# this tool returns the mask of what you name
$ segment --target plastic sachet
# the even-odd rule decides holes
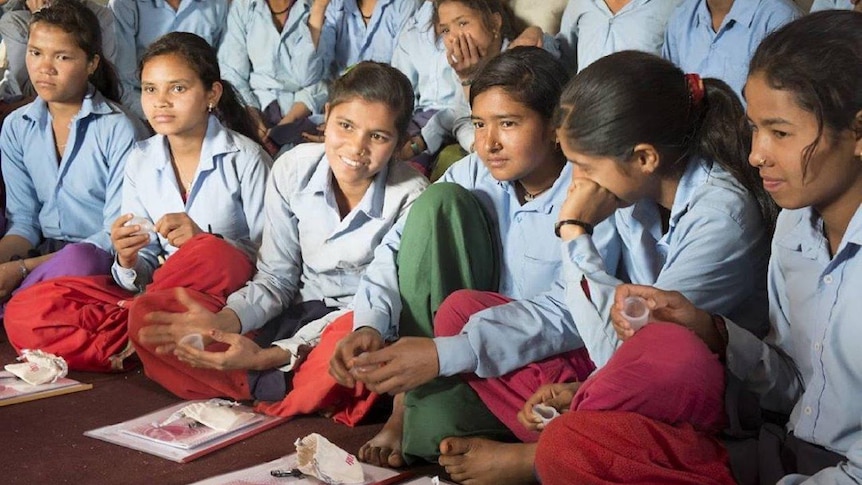
[[[235,402],[221,399],[212,399],[206,402],[192,403],[180,409],[158,425],[164,426],[182,418],[188,418],[218,431],[225,432],[238,428],[256,417],[254,413],[236,409],[239,404]]]
[[[361,465],[354,455],[348,453],[317,433],[313,433],[303,438],[299,439],[295,442],[297,451],[298,469],[307,475],[313,476],[329,485],[350,484],[364,483],[364,473]]]
[[[61,357],[38,350],[23,349],[21,355],[16,359],[23,362],[15,364],[9,364],[5,366],[5,370],[13,374],[31,385],[38,385],[48,383],[52,383],[61,378],[65,377],[68,372],[68,367],[66,361]]]
[[[125,227],[136,225],[140,226],[140,230],[132,235],[143,235],[148,234],[150,239],[151,244],[158,238],[155,231],[153,222],[148,219],[144,217],[139,216],[135,216],[124,224]]]

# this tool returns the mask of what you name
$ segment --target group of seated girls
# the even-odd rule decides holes
[[[853,351],[853,298],[862,232],[862,12],[834,11],[807,15],[769,34],[754,51],[741,99],[727,82],[687,73],[654,54],[628,50],[601,57],[574,74],[549,51],[534,47],[507,48],[513,35],[502,15],[473,9],[467,0],[435,0],[428,14],[447,43],[448,65],[468,108],[473,150],[432,184],[398,155],[424,135],[415,113],[430,121],[446,111],[425,103],[408,75],[383,62],[358,61],[326,87],[322,142],[299,144],[272,162],[261,137],[267,106],[246,107],[244,91],[227,79],[211,42],[190,32],[171,32],[151,42],[139,58],[140,106],[153,135],[118,104],[120,79],[105,57],[97,14],[79,1],[59,0],[31,14],[25,67],[37,98],[6,117],[0,138],[9,225],[0,243],[0,298],[6,298],[4,327],[15,350],[40,349],[62,356],[75,371],[121,372],[135,353],[148,377],[183,399],[219,397],[253,401],[260,412],[288,416],[324,411],[346,425],[358,423],[386,394],[394,396],[392,414],[379,433],[356,452],[362,461],[397,468],[422,459],[440,463],[455,481],[472,484],[541,483],[856,483],[862,479],[862,405],[854,404],[862,362]],[[725,410],[726,379],[744,383],[773,421],[760,428],[758,452],[732,464],[720,436],[734,410]],[[329,26],[318,9],[338,4],[344,15],[358,3],[307,2],[309,40],[324,47]],[[653,320],[635,332],[621,309],[631,295],[645,298]],[[537,403],[553,407],[562,415],[546,424],[532,409]],[[416,23],[401,33],[428,40]],[[292,105],[273,95],[283,118]],[[404,66],[422,61],[400,53]],[[258,2],[233,0],[233,8]]]

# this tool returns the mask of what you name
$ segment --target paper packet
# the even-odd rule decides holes
[[[364,483],[364,473],[361,465],[355,457],[332,443],[322,436],[315,432],[303,438],[299,439],[295,442],[297,451],[298,463],[297,468],[305,474],[313,476],[329,485],[352,484]]]
[[[5,366],[5,370],[20,378],[29,384],[34,385],[57,382],[55,381],[66,376],[68,372],[68,367],[66,361],[61,357],[38,350],[23,349],[17,360],[22,362],[15,364],[9,364]]]

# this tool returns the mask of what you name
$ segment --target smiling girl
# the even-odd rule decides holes
[[[397,394],[393,414],[382,431],[358,451],[359,459],[386,466],[400,466],[414,458],[437,459],[440,441],[450,435],[480,435],[502,438],[511,434],[488,407],[501,404],[492,397],[486,401],[469,386],[485,387],[487,396],[495,396],[493,378],[540,359],[542,352],[550,355],[574,349],[563,337],[565,326],[573,326],[554,284],[558,276],[559,254],[553,232],[554,216],[565,197],[571,170],[555,141],[552,111],[567,78],[566,70],[550,54],[537,48],[516,48],[492,59],[475,80],[471,92],[477,152],[458,162],[420,198],[407,220],[391,231],[381,244],[354,300],[353,332],[337,344],[330,372],[345,386],[363,383],[375,392]],[[571,353],[570,367],[538,370],[583,379],[593,369],[584,353]],[[397,334],[401,339],[384,348]]]
[[[17,288],[31,285],[39,281],[65,275],[107,274],[111,265],[109,227],[119,214],[123,171],[127,154],[143,129],[128,117],[115,102],[119,93],[116,77],[111,66],[101,57],[101,38],[95,14],[77,2],[61,2],[33,13],[25,63],[38,96],[35,101],[15,111],[5,120],[0,138],[0,153],[6,189],[8,227],[0,243],[0,298],[5,299]],[[17,337],[6,318],[6,327],[14,344],[23,345],[28,342]]]
[[[373,62],[359,63],[333,85],[326,109],[327,134],[325,144],[306,144],[283,155],[276,161],[267,187],[264,214],[266,224],[254,279],[227,297],[226,304],[209,293],[165,290],[138,297],[130,316],[130,333],[149,376],[182,398],[228,396],[238,399],[278,400],[284,397],[288,375],[277,368],[291,362],[292,354],[273,342],[292,335],[298,328],[350,303],[374,249],[389,229],[407,211],[426,184],[418,173],[403,165],[391,162],[396,148],[403,139],[412,110],[412,93],[408,80],[394,68]],[[217,341],[202,351],[177,342],[192,332],[200,334],[208,341]],[[257,329],[256,341],[240,335]]]
[[[190,33],[171,33],[154,42],[142,58],[141,75],[143,108],[157,135],[138,144],[128,156],[123,191],[123,210],[127,213],[115,219],[111,229],[111,239],[117,255],[112,269],[113,277],[58,278],[21,293],[12,308],[17,332],[27,332],[27,344],[65,357],[72,369],[101,371],[122,369],[122,360],[131,350],[126,330],[129,308],[136,292],[181,286],[224,298],[249,280],[263,228],[262,210],[265,181],[271,159],[254,139],[255,127],[230,84],[220,79],[215,52],[202,38]],[[145,229],[140,219],[154,223],[152,230]],[[168,258],[160,268],[159,258]],[[39,302],[52,302],[47,308]]]

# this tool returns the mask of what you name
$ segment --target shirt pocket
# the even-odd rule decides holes
[[[541,253],[537,251],[528,251],[523,255],[522,264],[522,278],[520,282],[521,298],[531,298],[550,289],[553,283],[558,276],[561,266],[561,262],[558,255],[554,255],[550,252]]]

